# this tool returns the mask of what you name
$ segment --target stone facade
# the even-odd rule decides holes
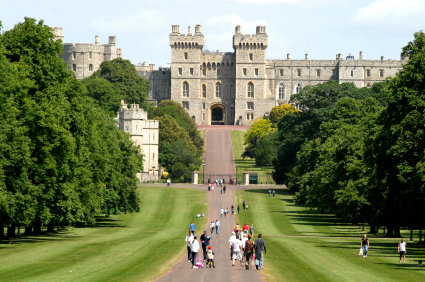
[[[172,32],[169,36],[169,42],[171,49],[171,65],[155,69],[153,65],[136,66],[139,75],[151,81],[149,97],[159,102],[165,99],[171,99],[182,104],[186,108],[189,115],[194,119],[196,124],[248,124],[256,118],[267,115],[274,106],[284,103],[288,103],[291,95],[300,91],[303,87],[325,82],[329,80],[336,80],[340,82],[352,82],[358,87],[371,87],[373,83],[384,81],[388,76],[393,76],[402,69],[402,65],[406,62],[405,58],[398,60],[370,60],[363,60],[363,51],[359,55],[359,59],[355,60],[351,54],[344,59],[342,54],[337,54],[335,60],[309,60],[307,53],[304,60],[290,60],[290,53],[285,60],[267,60],[266,55],[266,50],[268,46],[268,37],[265,26],[258,26],[255,34],[242,35],[240,26],[236,27],[233,39],[233,52],[211,52],[203,50],[204,44],[204,37],[201,31],[201,26],[197,25],[193,35],[190,26],[187,34],[180,33],[179,25],[172,25]]]
[[[109,36],[109,44],[100,44],[97,35],[95,37],[95,43],[91,44],[87,43],[63,43],[64,51],[61,57],[68,65],[70,70],[74,71],[77,79],[82,79],[91,75],[97,70],[99,69],[100,65],[103,61],[110,61],[116,58],[122,58],[122,49],[116,47],[116,36]],[[63,41],[63,29],[58,27],[53,28],[53,33],[56,37],[56,41],[59,39]]]
[[[139,173],[138,176],[141,182],[152,181],[158,180],[162,175],[161,171],[158,165],[158,153],[159,131],[159,121],[155,120],[148,120],[147,113],[136,104],[129,105],[129,108],[122,100],[118,115],[119,129],[124,131],[129,134],[131,139],[135,145],[140,147],[144,156],[143,168],[144,168],[143,172]]]

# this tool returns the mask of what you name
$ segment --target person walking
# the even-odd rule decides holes
[[[210,229],[211,235],[213,232],[215,227],[215,223],[212,221],[211,220]]]
[[[225,195],[226,190],[226,186],[224,184],[223,191]]]
[[[215,223],[216,229],[216,234],[219,234],[220,220],[219,222],[217,218]]]
[[[234,205],[232,203],[231,210],[233,216],[234,213]]]
[[[224,208],[223,210],[221,207],[220,212],[221,217],[222,217],[224,213]]]
[[[248,234],[249,226],[249,224],[247,223],[245,224],[244,224],[243,228],[243,232],[244,234]]]
[[[369,248],[369,242],[366,234],[365,233],[361,241],[361,247],[363,251],[363,258],[367,257],[367,253]]]
[[[224,213],[225,217],[226,217],[228,213],[228,209],[227,207],[225,211],[224,209]]]
[[[192,221],[190,225],[189,224],[190,230],[191,230],[193,235],[195,235],[195,225]]]
[[[251,235],[253,236],[254,234],[254,228],[253,223],[249,229]]]
[[[273,190],[273,197],[275,197],[275,190]]]
[[[187,244],[188,261],[191,262],[192,260],[191,243],[192,242],[194,238],[193,234],[191,230],[189,230],[189,233],[186,237],[185,241]]]
[[[233,251],[232,260],[232,266],[235,266],[235,260],[237,259],[241,262],[241,266],[243,265],[241,261],[242,261],[242,242],[239,238],[237,234],[236,236],[231,242],[231,247]]]
[[[399,263],[401,263],[401,259],[403,256],[404,264],[405,262],[406,247],[406,243],[404,239],[404,238],[402,238],[400,243],[398,245],[398,251],[400,255]]]
[[[196,265],[196,261],[199,250],[199,242],[197,241],[197,237],[195,234],[194,236],[190,246],[192,254],[192,268],[199,268]]]
[[[260,234],[258,235],[258,239],[256,239],[254,243],[255,255],[255,263],[256,267],[260,272],[262,269],[264,260],[264,256],[266,253],[266,245],[263,239],[262,238],[262,234]]]
[[[206,230],[204,230],[203,233],[200,238],[201,242],[202,242],[203,258],[205,261],[207,258],[206,254],[207,255],[206,251],[207,247],[211,245],[211,237],[208,235]]]
[[[214,267],[215,269],[214,256],[214,252],[212,250],[212,246],[208,246],[207,255],[207,263],[212,262],[213,269]]]
[[[249,240],[245,241],[245,264],[246,270],[251,270],[252,258],[254,246],[254,242],[250,239],[252,239],[252,235],[248,235],[248,239]]]
[[[232,234],[229,239],[230,251],[230,260],[232,260],[233,256],[232,239],[233,241],[236,237],[236,234],[233,230]]]
[[[269,198],[271,195],[271,190],[268,190]]]
[[[223,187],[221,187],[221,194],[223,194]]]
[[[171,186],[171,181],[169,177],[167,180],[167,187],[170,186]]]
[[[239,215],[240,213],[240,207],[238,203],[237,212]]]
[[[245,211],[245,199],[243,202],[243,208]]]

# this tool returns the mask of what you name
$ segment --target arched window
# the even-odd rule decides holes
[[[183,85],[183,97],[189,97],[189,84],[186,82],[184,82]]]
[[[232,98],[232,100],[235,96],[235,92],[233,83],[230,87],[230,98]]]
[[[89,71],[93,71],[93,65],[91,64],[89,64]]]
[[[221,87],[222,87],[220,83],[216,83],[216,98],[221,98]]]
[[[163,84],[161,88],[161,95],[164,99],[167,95],[167,88],[166,84]]]
[[[299,82],[296,86],[296,87],[295,91],[296,89],[296,93],[300,93],[301,89],[302,91],[302,86]]]
[[[254,98],[254,86],[252,82],[251,82],[249,83],[248,84],[248,91],[247,95],[248,93],[248,98]]]
[[[205,98],[207,97],[206,89],[206,85],[204,83],[202,86],[202,97]]]
[[[73,70],[75,73],[77,69],[76,64],[73,64]]]
[[[278,91],[279,95],[279,99],[283,99],[281,100],[285,99],[285,88],[283,84],[279,84]]]

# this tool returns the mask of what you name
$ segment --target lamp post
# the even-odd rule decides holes
[[[238,183],[238,164],[235,164],[236,168],[236,186]]]
[[[205,163],[203,163],[203,184],[205,184],[204,177],[205,179],[205,173],[204,175],[205,167]]]

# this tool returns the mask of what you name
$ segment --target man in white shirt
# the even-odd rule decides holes
[[[233,251],[232,262],[232,266],[235,266],[235,260],[238,259],[241,263],[242,266],[242,243],[237,234],[236,238],[232,239],[230,243]]]
[[[217,218],[215,223],[216,229],[216,234],[220,234],[219,233],[220,222],[219,222]]]
[[[192,231],[189,231],[189,233],[186,237],[185,241],[187,244],[188,260],[190,262],[192,261],[192,257],[190,245],[194,238],[193,235]]]
[[[229,239],[230,249],[230,258],[232,261],[233,253],[233,249],[231,243],[233,239],[236,239],[236,235],[235,234],[237,233],[233,232],[232,231],[232,235]]]
[[[398,245],[398,251],[400,255],[399,263],[401,263],[401,259],[403,256],[404,262],[405,264],[405,260],[406,246],[406,241],[405,243],[404,238],[402,238],[402,240]]]
[[[199,242],[197,241],[197,237],[196,234],[193,238],[192,243],[191,241],[190,245],[192,256],[192,268],[199,268],[196,265],[197,253],[198,255],[199,249]]]

